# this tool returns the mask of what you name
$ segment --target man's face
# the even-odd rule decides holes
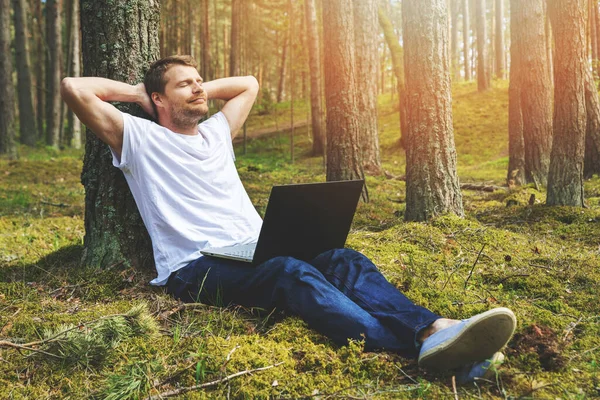
[[[174,125],[179,126],[188,126],[193,124],[197,124],[200,118],[208,113],[207,95],[202,86],[202,79],[194,67],[179,65],[175,65],[168,69],[165,74],[166,84],[163,97],[163,103],[170,118]]]

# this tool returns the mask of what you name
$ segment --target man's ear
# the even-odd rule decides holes
[[[164,104],[160,95],[158,92],[153,92],[151,95],[151,99],[157,108],[163,108],[164,106]]]

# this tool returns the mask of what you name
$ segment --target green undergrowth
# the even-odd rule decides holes
[[[367,254],[380,268],[388,280],[416,302],[446,317],[461,318],[503,305],[514,310],[519,322],[517,333],[505,350],[506,360],[493,379],[453,389],[451,376],[420,371],[415,361],[396,354],[364,352],[360,341],[339,348],[298,319],[268,310],[214,307],[198,304],[183,306],[161,290],[147,285],[153,274],[117,265],[102,271],[79,265],[82,257],[84,193],[79,181],[82,152],[60,152],[50,149],[20,149],[20,160],[0,162],[0,339],[26,348],[0,347],[0,398],[28,399],[49,398],[141,399],[204,384],[204,388],[179,393],[178,398],[432,398],[548,398],[579,399],[600,397],[600,304],[600,177],[585,182],[587,208],[546,207],[545,193],[529,186],[508,189],[502,187],[507,166],[507,86],[497,81],[493,90],[479,95],[472,83],[454,88],[454,119],[459,171],[462,182],[499,186],[492,192],[463,190],[466,217],[441,216],[427,223],[403,223],[405,188],[403,180],[380,176],[367,178],[371,202],[359,204],[347,246]],[[245,155],[241,144],[236,146],[238,171],[257,209],[263,214],[271,185],[326,180],[322,157],[310,156],[310,134],[306,127],[295,130],[295,163],[291,163],[289,132],[248,141]],[[380,100],[380,136],[384,168],[392,177],[404,174],[404,154],[399,144],[397,101],[384,94]],[[252,116],[252,127],[259,127],[268,116]]]

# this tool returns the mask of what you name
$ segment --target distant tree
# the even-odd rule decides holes
[[[207,81],[213,79],[213,69],[211,53],[211,36],[210,23],[209,0],[202,0],[202,13],[203,21],[201,25],[202,27],[202,33],[200,37],[201,47],[201,71],[203,79]]]
[[[354,24],[352,7],[346,7],[345,0],[328,0],[323,2],[323,24],[325,61],[324,66],[327,115],[327,181],[333,181],[357,179],[364,179],[364,174],[360,146],[359,115],[357,111],[358,99],[358,91],[356,87],[355,69]],[[368,201],[368,194],[365,187],[363,194],[363,200]]]
[[[378,13],[380,24],[382,28],[386,42],[390,51],[392,62],[392,68],[396,78],[399,103],[399,114],[401,135],[407,131],[406,122],[407,118],[406,113],[405,81],[403,49],[395,33],[394,26],[382,8],[380,8]],[[402,136],[400,138],[400,142],[403,146],[403,141]]]
[[[10,28],[10,0],[0,0],[0,51],[3,56],[0,59],[0,155],[8,156],[8,158],[16,158],[17,153],[14,141],[15,124],[14,117],[15,106],[14,97],[14,87],[12,77],[13,72],[11,50],[10,45],[11,41]]]
[[[35,6],[34,13],[36,22],[34,31],[35,48],[35,52],[33,52],[35,62],[34,63],[35,92],[36,110],[37,139],[46,141],[44,135],[45,108],[45,69],[44,71],[45,63],[44,28],[44,19],[42,15],[42,5],[41,1],[34,1]]]
[[[470,48],[471,50],[470,41],[471,34],[470,31],[470,19],[469,4],[469,0],[462,0],[463,41],[464,63],[464,76],[466,81],[470,81],[472,78],[470,60]]]
[[[310,89],[312,129],[312,140],[313,138],[312,151],[313,155],[323,155],[325,148],[325,133],[323,129],[323,114],[321,97],[322,83],[321,60],[319,38],[315,0],[305,0],[305,11],[308,47],[310,70]]]
[[[477,48],[477,75],[478,91],[484,91],[490,88],[489,74],[487,66],[487,43],[486,20],[486,11],[485,0],[475,0],[476,20]]]
[[[60,140],[61,118],[61,100],[59,91],[60,83],[62,76],[61,68],[62,56],[61,13],[59,0],[47,0],[45,5],[46,15],[46,39],[48,47],[46,65],[46,144],[58,148]]]
[[[450,212],[463,216],[462,198],[456,168],[456,154],[453,133],[450,67],[447,55],[449,51],[448,37],[449,33],[446,0],[403,0],[403,29],[407,108],[406,157],[406,204],[405,219],[411,221],[424,221],[436,215]]]
[[[521,112],[524,146],[524,165],[525,183],[534,183],[538,189],[547,184],[548,172],[552,139],[552,89],[551,78],[548,74],[546,45],[545,38],[545,20],[543,0],[530,0],[525,2],[520,0],[511,0],[511,52],[514,74],[511,75],[509,102],[516,103],[521,108]],[[514,171],[514,165],[509,165],[509,177]],[[510,108],[513,112],[516,105],[512,104]]]
[[[85,190],[85,229],[83,265],[106,267],[123,262],[136,267],[153,265],[151,243],[132,196],[122,173],[112,166],[109,148],[88,129],[82,179]],[[152,0],[132,0],[116,3],[91,0],[81,0],[81,18],[84,76],[99,76],[134,84],[143,80],[144,73],[150,62],[159,57],[158,29],[159,21],[159,2]],[[123,103],[118,105],[121,110],[140,115],[139,108]],[[110,35],[101,35],[97,32],[110,32]]]
[[[458,37],[459,18],[461,5],[461,0],[449,0],[450,5],[449,9],[450,23],[451,27],[450,40],[451,76],[453,81],[458,81],[460,78],[459,54]]]
[[[229,67],[229,76],[238,76],[240,73],[240,45],[241,39],[240,35],[241,27],[242,0],[231,0],[231,27]]]
[[[70,0],[70,4],[69,23],[70,27],[69,44],[70,53],[69,60],[69,75],[75,77],[81,76],[81,67],[80,63],[81,55],[81,42],[80,23],[79,0]],[[67,111],[68,129],[66,133],[65,143],[77,149],[81,148],[82,144],[81,131],[81,122],[70,109]]]
[[[495,37],[495,63],[496,77],[499,79],[505,79],[505,52],[504,45],[505,47],[504,38],[504,0],[495,0],[495,26],[496,30]]]
[[[584,206],[583,174],[584,150],[586,127],[585,84],[587,71],[586,26],[587,0],[552,0],[548,5],[555,41],[555,57],[554,61],[555,83],[554,114],[554,131],[548,182],[547,205],[557,205]]]
[[[30,64],[28,44],[28,34],[26,4],[25,0],[13,0],[15,36],[15,54],[17,74],[17,89],[19,109],[19,121],[20,139],[21,143],[31,146],[35,146],[37,132],[35,124],[35,115],[32,98],[32,85],[30,69]]]
[[[377,73],[379,65],[378,48],[378,9],[376,0],[352,0],[355,42],[355,60],[356,64],[355,71],[356,86],[358,90],[359,131],[361,137],[360,141],[362,152],[363,167],[366,172],[376,175],[381,172],[381,164],[379,146],[379,137],[377,117]]]

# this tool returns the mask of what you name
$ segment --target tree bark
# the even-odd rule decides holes
[[[10,45],[11,41],[10,28],[10,0],[0,0],[0,51],[3,56],[0,59],[0,154],[9,158],[16,158],[17,154],[16,147],[14,142],[15,130],[15,116],[14,87],[12,77],[13,69]]]
[[[312,150],[312,155],[323,155],[325,150],[325,136],[323,130],[323,113],[321,99],[321,90],[322,86],[321,79],[322,75],[321,68],[321,61],[316,9],[315,4],[315,0],[305,0],[305,12],[307,31],[308,50],[310,70],[310,92],[311,102],[312,136],[313,141]]]
[[[587,73],[586,30],[586,10],[587,2],[583,0],[553,0],[548,4],[555,41],[555,60],[554,65],[555,75],[554,126],[554,133],[548,182],[547,205],[558,205],[584,206],[583,172],[584,147],[587,118],[585,100],[585,82]]]
[[[35,34],[35,47],[36,51],[35,58],[35,78],[36,86],[35,90],[36,110],[37,140],[44,140],[45,102],[45,72],[44,68],[45,62],[45,50],[43,37],[44,35],[44,20],[42,14],[42,10],[41,1],[35,1],[35,17],[36,21]]]
[[[585,146],[584,159],[584,178],[590,178],[595,174],[600,175],[600,101],[597,89],[591,72],[587,70],[585,85],[585,98],[587,122],[586,125]]]
[[[379,10],[379,19],[384,35],[385,39],[390,51],[392,62],[392,67],[397,83],[397,90],[399,94],[399,107],[400,129],[401,132],[399,141],[404,148],[403,134],[407,131],[406,122],[407,118],[406,111],[404,60],[403,49],[399,42],[394,30],[394,26],[381,7]]]
[[[470,21],[469,4],[469,0],[462,0],[463,26],[463,40],[464,62],[464,73],[465,81],[469,81],[473,78],[471,77],[470,56]]]
[[[61,70],[62,52],[60,0],[47,0],[46,5],[46,39],[48,46],[46,68],[46,144],[53,147],[58,148],[60,143],[61,115],[61,100],[59,91],[62,75]]]
[[[211,56],[211,39],[209,5],[209,0],[202,0],[203,18],[202,28],[201,43],[202,47],[201,52],[202,77],[203,75],[204,80],[208,81],[213,79],[212,65]]]
[[[144,226],[122,172],[112,166],[109,148],[88,129],[82,179],[85,190],[85,230],[83,264],[101,267],[107,267],[122,263],[136,267],[153,267],[153,259],[150,239]],[[158,58],[159,52],[158,34],[159,14],[159,3],[155,0],[120,0],[110,3],[100,2],[93,0],[81,0],[81,17],[84,75],[104,77],[133,84],[141,81],[150,62]],[[128,104],[118,104],[119,109],[141,115],[139,107]]]
[[[486,9],[484,0],[475,0],[476,10],[476,21],[477,43],[477,75],[478,91],[484,91],[489,89],[490,87],[489,77],[487,65],[487,44],[486,21]]]
[[[240,29],[241,19],[240,17],[242,4],[240,0],[232,0],[231,7],[231,28],[229,67],[229,76],[238,76],[240,73],[240,65],[239,61],[240,51]]]
[[[30,70],[30,63],[28,47],[28,32],[26,16],[26,4],[25,0],[13,0],[15,36],[15,54],[17,74],[17,88],[19,112],[20,142],[29,146],[34,146],[36,141],[36,135],[35,116],[32,98],[32,84]]]
[[[496,77],[499,79],[505,79],[505,56],[504,29],[504,11],[503,0],[496,0],[496,15],[495,13],[496,21],[495,50],[496,54],[495,58],[496,66]]]
[[[425,221],[437,215],[449,212],[463,216],[462,198],[456,168],[456,154],[453,133],[452,106],[450,75],[448,18],[445,0],[403,0],[403,22],[407,105],[406,164],[406,204],[405,221]]]
[[[525,170],[525,182],[535,184],[538,189],[547,184],[548,172],[552,139],[552,88],[551,79],[548,73],[545,34],[544,0],[530,0],[526,2],[519,0],[511,0],[511,18],[512,42],[515,48],[511,50],[512,59],[516,66],[515,71],[519,97],[518,102],[521,108],[523,129]]]
[[[597,34],[596,17],[595,13],[597,6],[597,0],[588,0],[588,17],[589,35],[591,51],[591,58],[593,71],[597,75],[598,64],[597,41]]]
[[[523,134],[523,117],[521,101],[521,89],[523,86],[520,80],[522,72],[522,68],[520,64],[523,52],[521,47],[522,41],[519,36],[518,30],[516,26],[518,20],[517,15],[519,5],[515,5],[511,3],[511,11],[510,15],[511,21],[511,46],[510,50],[511,58],[509,84],[509,163],[507,177],[508,186],[522,185],[526,182],[525,173],[525,148]],[[511,0],[513,3],[521,0]]]
[[[375,0],[352,0],[355,42],[355,60],[356,64],[355,71],[356,87],[360,88],[357,99],[359,116],[360,143],[362,151],[363,170],[372,175],[377,175],[381,173],[381,165],[377,116],[377,74],[379,61],[378,56],[378,8]]]
[[[345,0],[329,0],[323,2],[323,24],[325,61],[324,66],[327,115],[327,181],[333,181],[359,179],[364,179],[364,173],[360,146],[359,115],[357,111],[357,104],[358,91],[355,85],[356,81],[356,69],[354,42],[354,24],[352,7],[345,7]],[[368,193],[365,185],[363,192],[363,200],[368,202]]]

